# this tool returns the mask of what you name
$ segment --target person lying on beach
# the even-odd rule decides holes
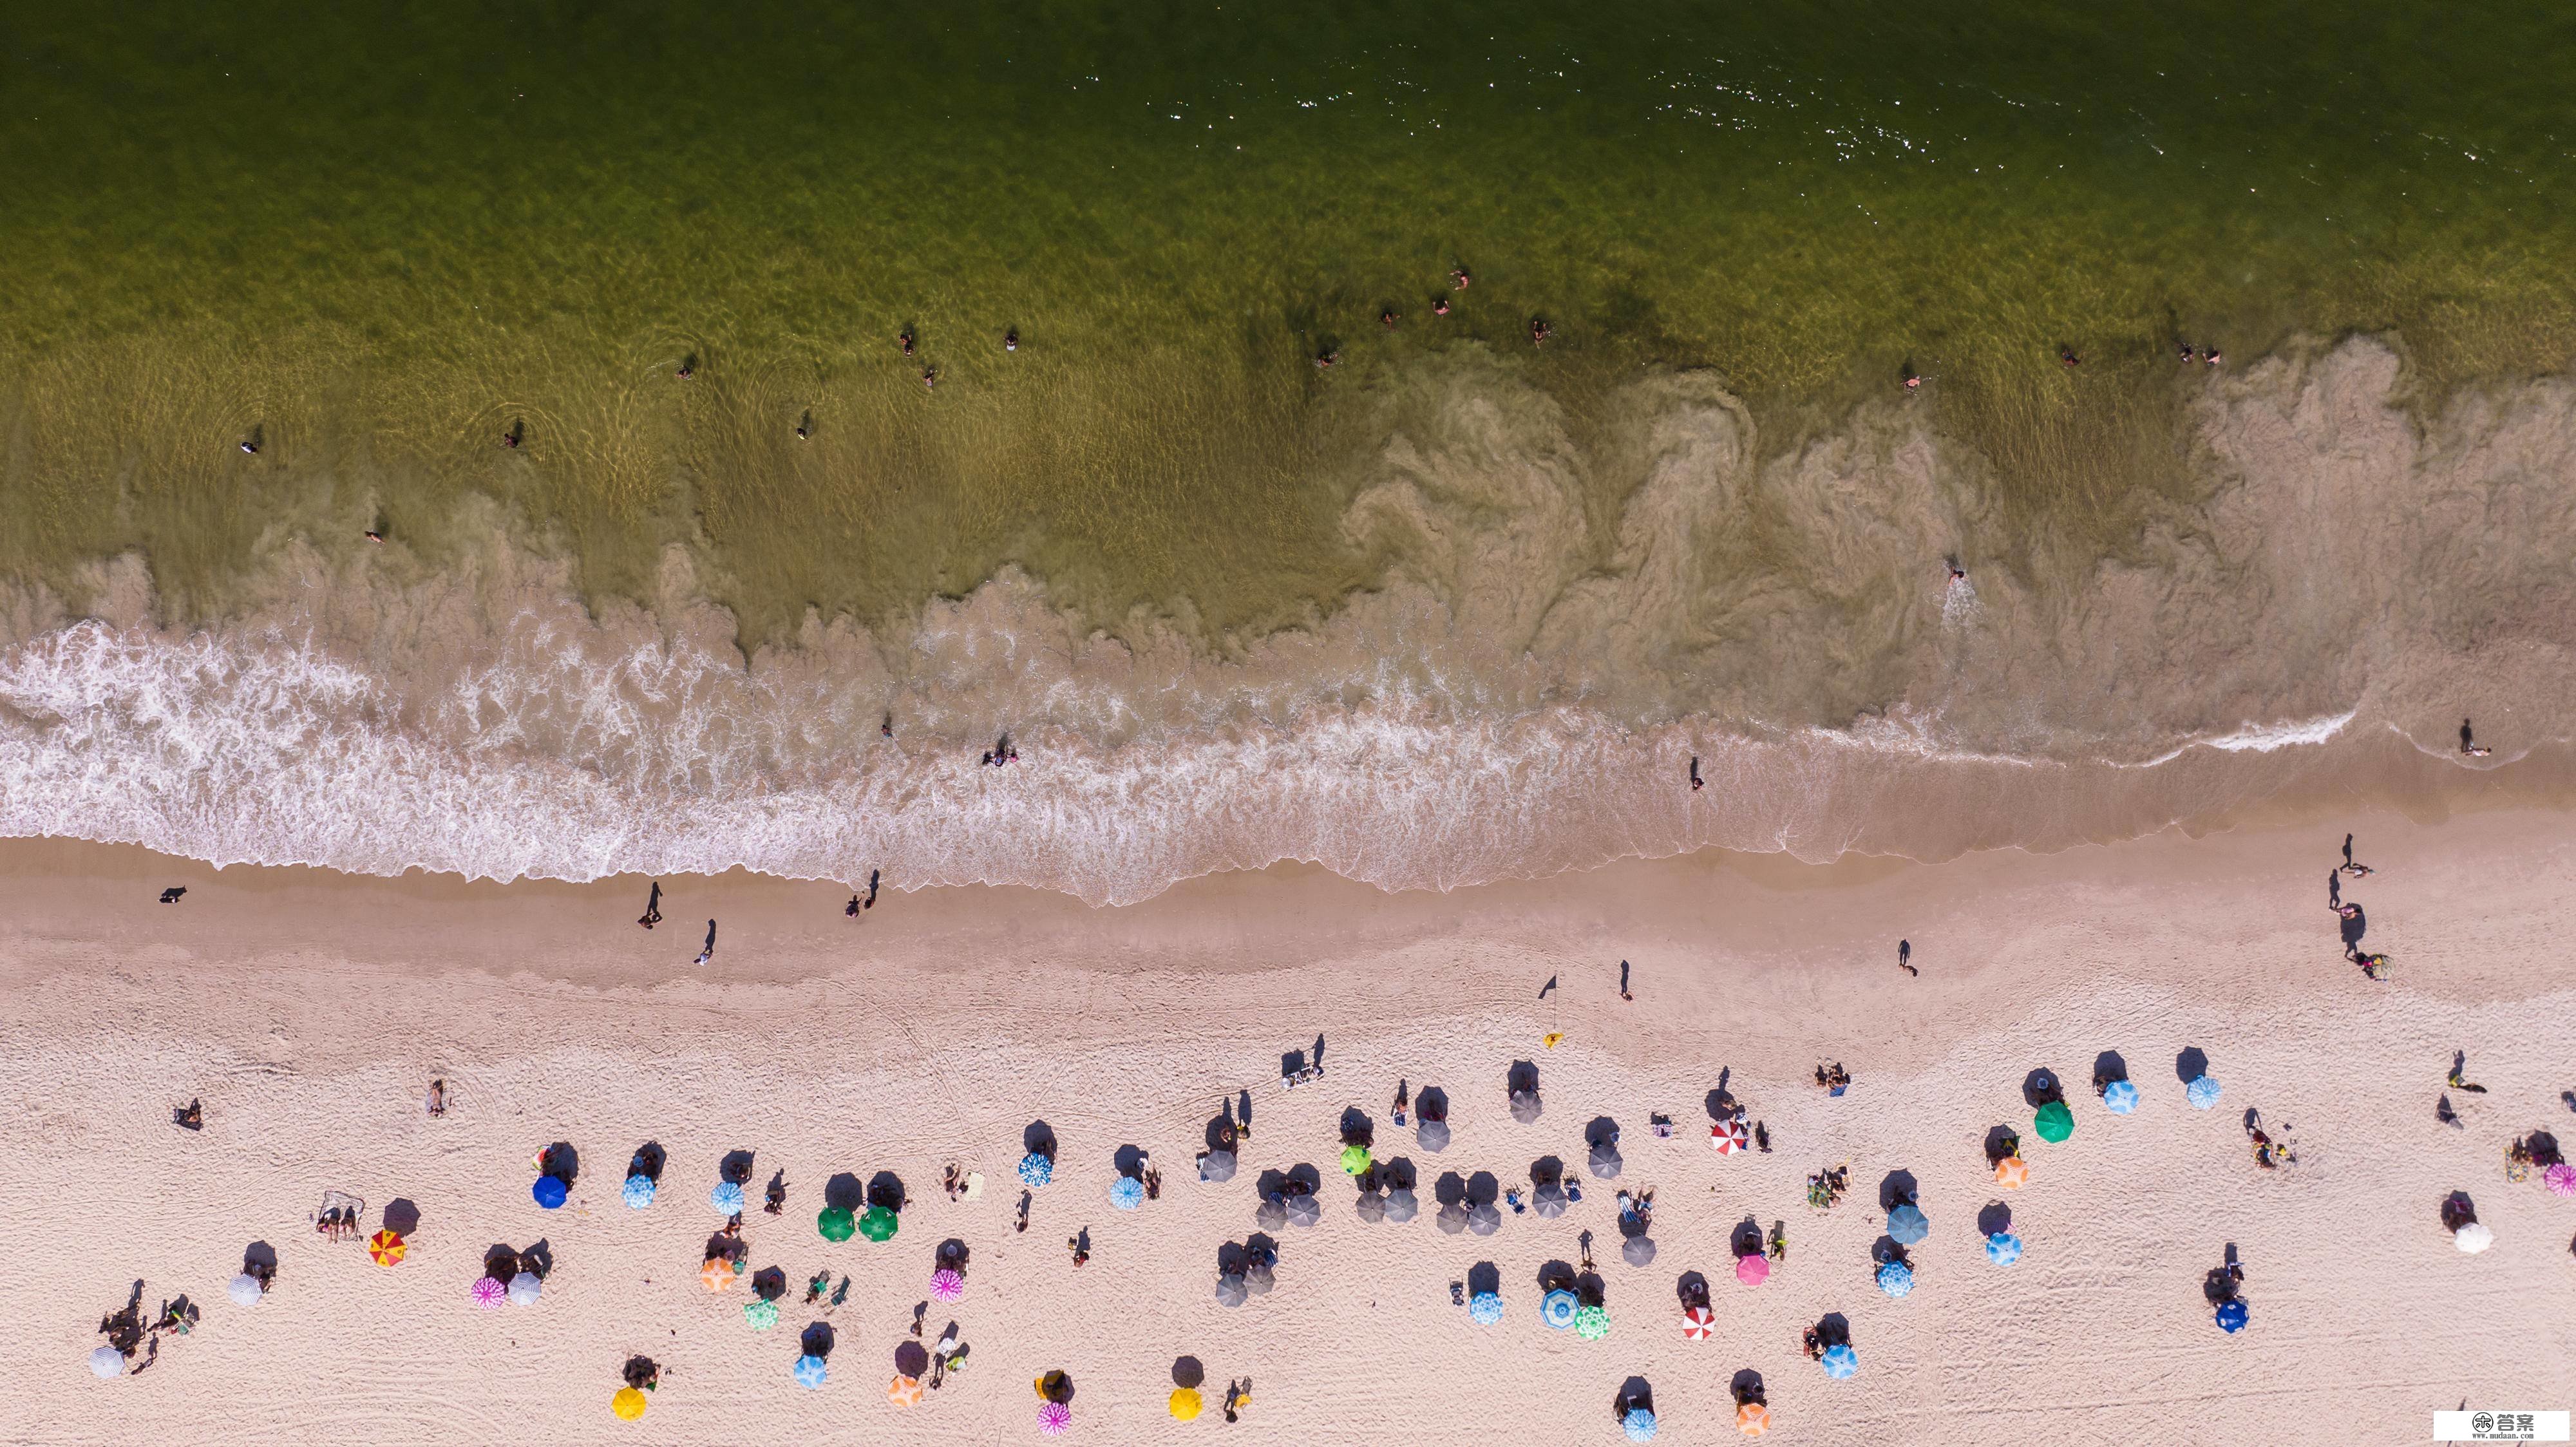
[[[1758,1151],[1766,1154],[1771,1153],[1772,1148],[1765,1121],[1756,1120],[1753,1125],[1753,1135]]]
[[[803,1299],[803,1304],[812,1305],[818,1302],[829,1287],[832,1276],[831,1270],[826,1269],[809,1279],[807,1291]]]
[[[943,1174],[943,1190],[952,1202],[956,1199],[963,1185],[960,1169],[956,1163],[951,1162],[945,1166]]]
[[[1023,1189],[1018,1206],[1014,1231],[1024,1233],[1029,1223],[1029,1215],[1033,1197],[1031,1191]]]
[[[1817,1331],[1812,1325],[1802,1331],[1802,1350],[1804,1355],[1811,1360],[1820,1360],[1824,1349]]]
[[[1391,1116],[1393,1124],[1399,1127],[1405,1126],[1409,1097],[1408,1081],[1400,1078],[1395,1094]]]
[[[173,1122],[184,1130],[201,1131],[203,1122],[201,1100],[193,1097],[187,1105],[175,1108],[173,1112]]]
[[[167,904],[179,902],[187,892],[186,887],[182,886],[175,886],[164,889],[159,898],[160,903]]]
[[[2470,1093],[2487,1094],[2485,1087],[2466,1081],[2464,1077],[2465,1057],[2464,1050],[2455,1050],[2454,1060],[2446,1078],[2446,1083],[2455,1089]]]

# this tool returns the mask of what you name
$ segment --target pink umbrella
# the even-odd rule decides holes
[[[477,1280],[472,1287],[472,1296],[477,1305],[487,1308],[495,1308],[505,1304],[507,1296],[507,1286],[497,1279],[488,1275]]]
[[[1694,1305],[1686,1309],[1684,1316],[1683,1335],[1686,1340],[1707,1340],[1713,1336],[1714,1326],[1713,1313],[1706,1306]]]
[[[2543,1176],[2544,1182],[2553,1193],[2565,1196],[2576,1196],[2576,1167],[2563,1161],[2549,1166]]]
[[[1749,1254],[1736,1258],[1735,1274],[1740,1283],[1750,1286],[1758,1285],[1766,1279],[1770,1270],[1767,1258],[1760,1254]]]
[[[955,1302],[963,1298],[963,1277],[958,1271],[943,1269],[934,1272],[930,1282],[931,1293],[937,1299],[944,1302]]]
[[[1068,1404],[1050,1401],[1041,1403],[1038,1412],[1038,1424],[1042,1433],[1049,1436],[1060,1435],[1068,1429],[1070,1422],[1070,1408]]]

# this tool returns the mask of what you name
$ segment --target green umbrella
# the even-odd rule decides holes
[[[894,1236],[897,1230],[897,1214],[884,1206],[871,1206],[857,1219],[858,1232],[874,1242],[883,1242]]]
[[[1586,1304],[1577,1311],[1574,1322],[1574,1328],[1578,1336],[1586,1340],[1598,1340],[1607,1335],[1610,1323],[1605,1307],[1595,1304]]]
[[[1341,1168],[1348,1174],[1357,1176],[1368,1168],[1371,1162],[1370,1151],[1364,1146],[1353,1144],[1343,1147],[1340,1157]]]
[[[780,1315],[778,1305],[773,1301],[755,1298],[744,1305],[744,1317],[753,1330],[765,1331],[776,1326]]]
[[[2052,1143],[2065,1141],[2073,1130],[2073,1119],[2070,1108],[2061,1100],[2052,1100],[2040,1106],[2035,1115],[2035,1130],[2043,1140]]]
[[[847,1207],[831,1206],[822,1210],[818,1217],[818,1231],[826,1240],[836,1242],[846,1241],[853,1234],[855,1227],[853,1214]]]

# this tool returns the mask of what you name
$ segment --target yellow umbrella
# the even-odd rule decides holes
[[[899,1374],[892,1379],[887,1390],[887,1397],[895,1406],[908,1407],[916,1405],[922,1400],[923,1388],[917,1377]]]
[[[612,1398],[612,1410],[615,1416],[622,1420],[632,1421],[639,1419],[644,1413],[649,1400],[645,1393],[630,1386],[621,1388]]]
[[[701,1281],[710,1293],[725,1291],[734,1283],[737,1273],[731,1262],[725,1258],[719,1257],[707,1262],[701,1272]]]
[[[2018,1188],[2026,1182],[2028,1169],[2025,1161],[2016,1155],[2002,1159],[1996,1166],[1995,1178],[1998,1185],[2007,1188]]]
[[[1553,1049],[1565,1038],[1565,1032],[1559,1031],[1552,1031],[1543,1035],[1543,1044],[1546,1048]]]
[[[1737,1423],[1740,1432],[1747,1437],[1758,1437],[1768,1431],[1770,1422],[1767,1406],[1757,1402],[1739,1404]]]
[[[401,1235],[389,1229],[378,1230],[368,1241],[368,1252],[379,1265],[391,1266],[402,1260],[407,1250],[406,1242]]]
[[[1175,1420],[1190,1421],[1198,1417],[1203,1409],[1203,1401],[1199,1392],[1191,1388],[1184,1387],[1173,1390],[1169,1399],[1169,1412]]]

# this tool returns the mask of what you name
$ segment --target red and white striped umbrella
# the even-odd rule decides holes
[[[1748,1138],[1746,1129],[1741,1120],[1731,1117],[1712,1125],[1711,1138],[1712,1148],[1722,1155],[1729,1155],[1743,1151],[1746,1147]]]
[[[1708,1340],[1714,1335],[1714,1316],[1707,1306],[1694,1305],[1686,1309],[1684,1314],[1683,1335],[1686,1340]]]

